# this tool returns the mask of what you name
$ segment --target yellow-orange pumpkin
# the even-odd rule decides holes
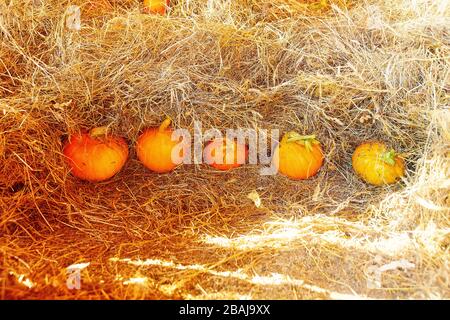
[[[224,171],[239,167],[244,163],[240,163],[240,158],[245,162],[248,157],[248,149],[246,145],[239,144],[236,140],[233,141],[229,139],[225,138],[217,138],[207,143],[207,144],[204,150],[204,158],[207,164],[211,165],[213,168]],[[222,159],[216,160],[216,153],[222,152]],[[219,154],[217,157],[221,157]]]
[[[81,179],[93,182],[103,181],[109,179],[121,170],[125,163],[128,157],[128,147],[126,142],[123,138],[114,136],[107,135],[105,126],[92,129],[89,133],[84,132],[70,136],[63,149],[63,152],[71,169],[71,173],[75,176]]]
[[[169,6],[170,0],[144,0],[144,12],[154,14],[159,14],[164,15],[166,12],[166,8]]]
[[[137,155],[140,161],[149,169],[158,173],[166,173],[175,169],[183,160],[183,149],[180,149],[180,153],[178,159],[172,159],[172,155],[173,149],[181,142],[172,140],[172,136],[173,130],[169,128],[171,121],[168,117],[160,126],[146,129],[139,137],[137,143]]]
[[[322,166],[324,158],[323,152],[319,142],[314,135],[303,136],[293,131],[292,131],[285,134],[276,149],[272,160],[273,164],[281,174],[285,175],[293,179],[307,179],[315,175]]]
[[[405,166],[404,159],[397,155],[393,149],[388,149],[386,145],[381,142],[376,141],[372,142],[367,142],[360,145],[356,148],[352,157],[352,165],[356,173],[367,183],[378,186],[396,183],[405,173]]]

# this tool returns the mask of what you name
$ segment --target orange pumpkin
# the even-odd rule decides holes
[[[352,157],[352,165],[356,173],[367,183],[378,186],[396,183],[405,173],[405,166],[404,159],[398,155],[396,153],[393,149],[388,149],[384,143],[375,141],[373,142],[367,142],[360,145],[356,148]]]
[[[248,156],[248,149],[246,145],[240,144],[235,140],[233,141],[229,139],[225,138],[218,138],[209,142],[206,146],[204,150],[204,158],[206,163],[219,170],[223,171],[232,169],[240,166],[247,160]]]
[[[144,0],[144,11],[145,13],[158,14],[164,15],[166,13],[166,9],[169,5],[170,1],[168,0]]]
[[[314,135],[303,136],[293,131],[292,131],[285,134],[275,150],[272,162],[273,164],[280,173],[296,180],[307,179],[315,175],[319,170],[323,164],[324,157],[322,148]]]
[[[166,173],[175,169],[183,160],[183,151],[181,148],[178,159],[172,159],[172,155],[173,149],[181,142],[172,140],[172,136],[173,130],[168,128],[171,122],[171,119],[167,118],[160,126],[147,129],[139,136],[137,143],[137,155],[140,161],[149,169],[158,173]]]
[[[107,135],[105,126],[92,129],[89,133],[81,133],[73,135],[69,138],[63,149],[63,152],[71,169],[71,173],[75,176],[81,179],[93,182],[103,181],[109,179],[121,170],[125,163],[128,157],[128,147],[126,142],[123,138],[114,136]]]

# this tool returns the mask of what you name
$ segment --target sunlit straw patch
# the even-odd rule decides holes
[[[29,278],[24,274],[17,274],[16,272],[10,271],[9,274],[15,278],[17,282],[26,287],[29,289],[35,287],[36,283],[35,283]]]
[[[110,258],[109,260],[112,262],[124,263],[136,266],[159,266],[173,268],[179,270],[193,270],[214,276],[226,278],[232,278],[248,282],[255,285],[270,286],[280,286],[289,285],[297,286],[310,291],[326,295],[333,299],[341,300],[364,299],[370,299],[369,297],[362,295],[342,293],[322,288],[318,286],[307,284],[304,280],[293,278],[289,276],[277,273],[272,273],[269,275],[250,275],[241,270],[227,271],[218,271],[205,265],[197,264],[188,265],[175,263],[174,262],[160,259],[135,260],[127,258]]]

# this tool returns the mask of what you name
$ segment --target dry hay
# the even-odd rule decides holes
[[[230,299],[261,298],[450,298],[449,147],[449,1],[406,0],[398,1],[271,1],[265,0],[175,1],[168,17],[141,14],[140,2],[131,0],[76,1],[0,0],[0,258],[1,298],[127,299],[131,298]],[[185,166],[168,175],[157,175],[145,170],[132,153],[124,170],[108,182],[92,184],[79,181],[70,175],[61,154],[62,142],[70,132],[105,124],[114,132],[127,138],[132,147],[141,129],[158,123],[168,114],[179,127],[191,128],[194,120],[201,121],[204,128],[279,128],[282,132],[294,129],[304,133],[316,132],[326,149],[327,161],[317,178],[296,183],[281,176],[260,176],[257,166],[248,165],[224,174],[201,165]],[[376,188],[365,185],[352,172],[350,161],[355,145],[367,139],[383,139],[408,156],[408,177],[397,186]],[[66,267],[74,263],[89,263],[81,272],[82,290],[69,290],[66,285]],[[63,14],[70,3],[81,6],[81,31],[67,30]],[[259,195],[262,205],[257,208],[248,194]]]

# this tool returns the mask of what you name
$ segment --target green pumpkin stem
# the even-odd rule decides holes
[[[381,160],[387,164],[391,165],[392,166],[396,164],[395,159],[397,155],[394,149],[389,150],[391,151],[384,152],[381,156]]]
[[[293,142],[298,143],[305,146],[306,149],[311,153],[313,149],[313,145],[320,144],[320,142],[316,139],[316,135],[301,135],[296,132],[293,131],[286,133],[282,140],[282,142],[286,142],[288,143]]]
[[[171,118],[167,117],[161,124],[159,127],[159,132],[164,132],[170,125],[172,121]]]

